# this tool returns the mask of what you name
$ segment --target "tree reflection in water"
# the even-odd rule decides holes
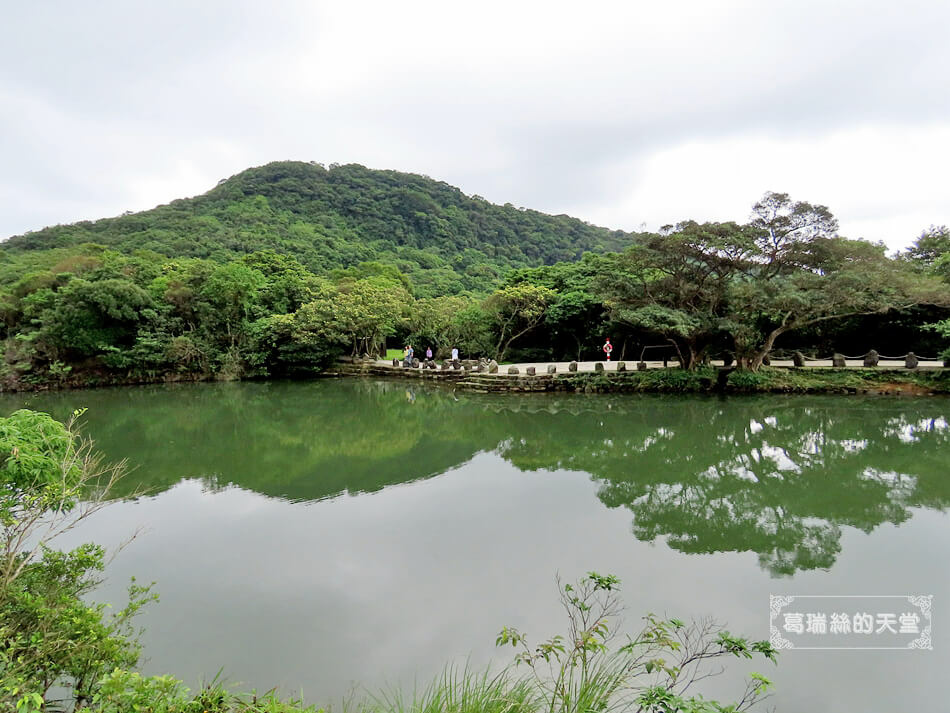
[[[78,405],[90,406],[88,430],[110,459],[127,458],[137,468],[127,487],[158,493],[185,478],[199,478],[209,490],[236,485],[269,496],[307,502],[440,475],[485,451],[497,453],[521,470],[573,470],[588,473],[598,484],[598,498],[610,508],[625,507],[633,514],[632,534],[648,542],[663,537],[669,546],[685,553],[754,552],[773,576],[832,566],[840,550],[844,525],[869,532],[881,524],[907,521],[913,508],[946,509],[950,498],[950,399],[767,396],[721,399],[701,397],[642,396],[462,395],[439,389],[416,388],[407,400],[405,384],[349,380],[300,383],[253,383],[119,389],[3,397],[7,412],[23,404],[62,417]]]
[[[840,550],[841,526],[851,526],[866,532],[885,522],[898,524],[909,518],[911,507],[945,509],[950,501],[950,430],[945,416],[950,406],[946,400],[885,400],[760,397],[730,400],[649,398],[611,402],[608,416],[589,414],[569,428],[558,428],[546,438],[507,442],[501,452],[520,468],[564,468],[585,471],[601,484],[597,494],[608,507],[627,507],[633,514],[633,533],[642,541],[665,537],[670,547],[689,553],[748,551],[757,552],[761,565],[775,575],[831,566]]]

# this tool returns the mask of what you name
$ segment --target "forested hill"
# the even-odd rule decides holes
[[[317,274],[374,260],[395,265],[409,277],[418,297],[489,291],[509,269],[577,260],[586,251],[619,251],[631,242],[633,235],[594,226],[567,216],[553,216],[512,206],[497,206],[477,196],[467,196],[456,188],[424,176],[393,171],[372,170],[356,164],[326,167],[306,162],[276,162],[242,172],[200,196],[180,200],[146,211],[102,220],[52,227],[10,238],[3,246],[8,255],[28,250],[41,250],[97,243],[127,253],[144,249],[174,258],[197,257],[223,262],[263,249],[292,255]]]

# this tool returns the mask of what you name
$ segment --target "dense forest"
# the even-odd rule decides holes
[[[178,200],[145,212],[96,221],[49,228],[9,239],[4,246],[13,253],[95,243],[128,255],[137,250],[151,251],[166,258],[200,258],[222,263],[262,250],[293,256],[307,269],[318,274],[371,261],[389,263],[409,278],[415,296],[428,297],[490,291],[509,269],[576,260],[586,251],[603,252],[624,249],[635,236],[597,227],[566,216],[553,216],[508,205],[498,206],[421,175],[372,170],[358,165],[330,166],[299,162],[280,162],[244,171],[198,197]]]
[[[841,237],[830,209],[770,192],[753,205],[748,223],[679,223],[655,233],[630,234],[596,227],[572,218],[493,204],[426,177],[361,167],[282,162],[244,171],[202,195],[136,214],[49,228],[8,239],[0,249],[0,327],[5,345],[0,380],[3,389],[172,379],[238,378],[316,373],[340,355],[374,353],[410,342],[444,356],[455,346],[466,356],[539,360],[596,358],[605,337],[612,337],[621,358],[638,358],[646,346],[690,369],[715,357],[733,358],[740,368],[758,370],[775,349],[798,349],[813,355],[860,354],[872,348],[886,355],[950,356],[950,231],[932,226],[904,254],[887,256],[884,246]]]

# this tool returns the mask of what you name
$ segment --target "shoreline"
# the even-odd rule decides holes
[[[479,372],[472,368],[434,369],[410,368],[372,360],[337,363],[334,371],[323,372],[323,377],[340,377],[406,379],[453,386],[455,390],[477,393],[533,393],[556,392],[611,393],[725,393],[828,394],[902,396],[950,395],[950,367],[927,366],[914,369],[886,367],[768,366],[756,371],[726,371],[721,367],[702,367],[692,372],[675,367],[654,366],[645,370],[597,370],[595,366],[570,372],[557,365],[555,373],[547,373],[547,364],[528,365],[545,373],[525,374],[525,365],[513,365],[519,373],[507,373],[508,365],[499,367],[499,373]]]
[[[755,371],[726,371],[722,366],[709,366],[687,371],[658,362],[648,362],[646,370],[636,370],[635,362],[625,370],[617,371],[617,363],[579,362],[577,371],[568,371],[568,362],[554,363],[555,373],[548,373],[549,363],[500,365],[497,373],[478,372],[475,360],[463,360],[458,369],[394,367],[390,361],[344,359],[319,372],[304,372],[289,376],[224,379],[215,374],[175,373],[144,375],[111,375],[101,373],[87,378],[35,384],[24,384],[0,389],[0,393],[27,393],[168,384],[285,380],[306,380],[326,378],[381,378],[393,380],[416,380],[473,393],[544,393],[548,392],[746,394],[756,393],[799,394],[854,394],[899,396],[950,395],[950,368],[933,363],[921,365],[914,369],[893,365],[870,367],[851,365],[842,368],[820,365],[797,367],[780,363]],[[510,368],[517,368],[518,374],[507,373]],[[532,366],[537,374],[525,373]]]

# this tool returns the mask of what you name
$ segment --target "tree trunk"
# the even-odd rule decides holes
[[[673,345],[676,350],[681,367],[681,368],[688,369],[687,360],[683,355],[683,351],[680,347],[679,343],[673,338],[669,338],[668,341]],[[684,342],[684,346],[687,350],[688,353],[690,351],[689,344]]]
[[[676,348],[681,367],[685,370],[692,370],[696,368],[700,360],[700,357],[705,348],[698,347],[697,340],[683,340],[682,347],[675,339],[668,339]]]
[[[535,322],[526,327],[521,331],[511,336],[504,345],[496,359],[499,362],[503,361],[503,357],[507,352],[513,342],[534,328],[538,324]]]
[[[688,364],[683,367],[689,370],[694,370],[699,364],[699,350],[697,350],[696,345],[692,342],[687,343],[688,351]]]
[[[778,336],[792,328],[785,325],[782,325],[768,334],[765,341],[759,350],[751,357],[748,369],[756,372],[762,365],[763,361],[771,351]]]

